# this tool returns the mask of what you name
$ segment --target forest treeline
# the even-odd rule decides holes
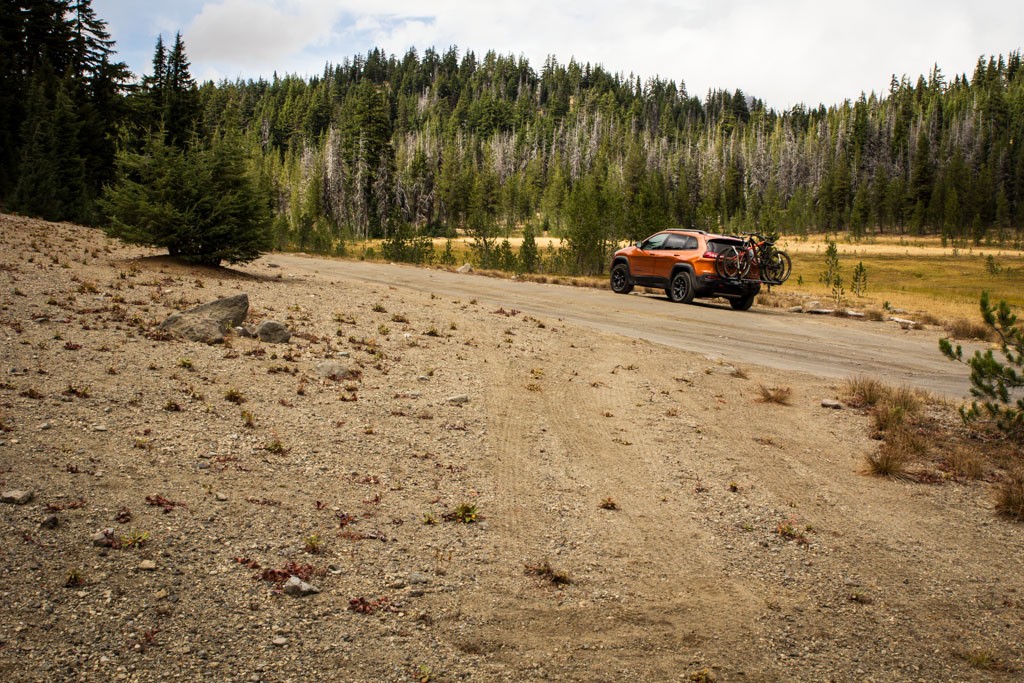
[[[750,231],[938,234],[953,240],[1021,241],[1024,236],[1024,77],[1020,52],[979,58],[972,74],[945,75],[938,66],[915,79],[893,77],[887,92],[860,96],[838,104],[777,111],[739,90],[691,95],[682,82],[610,73],[600,66],[549,59],[535,66],[522,57],[448,49],[389,55],[378,49],[325,66],[318,76],[194,83],[181,35],[170,48],[157,41],[152,73],[134,80],[117,60],[112,41],[87,0],[35,0],[2,4],[0,11],[0,201],[4,207],[45,217],[101,224],[106,220],[100,197],[119,172],[117,152],[140,154],[157,135],[163,145],[212,149],[228,138],[243,151],[252,181],[272,214],[272,242],[278,248],[338,253],[354,240],[382,238],[393,259],[432,259],[425,237],[470,235],[480,264],[498,267],[510,259],[503,237],[546,233],[566,239],[555,268],[576,273],[602,273],[613,244],[673,225],[731,232]],[[527,270],[544,260],[534,253]]]

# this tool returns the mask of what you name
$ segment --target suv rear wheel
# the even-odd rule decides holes
[[[734,298],[728,299],[732,309],[740,311],[748,311],[752,306],[756,297],[756,292],[754,293],[750,293],[738,298]]]
[[[613,292],[620,294],[629,294],[633,289],[633,285],[629,276],[629,268],[627,264],[623,263],[618,263],[611,269],[610,280],[610,286]]]
[[[695,286],[692,274],[688,271],[684,270],[679,270],[672,278],[667,291],[668,297],[671,301],[678,303],[691,303],[695,294]]]

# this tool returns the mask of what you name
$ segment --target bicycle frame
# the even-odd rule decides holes
[[[770,286],[780,284],[788,278],[791,270],[791,261],[788,255],[777,249],[773,238],[754,233],[747,233],[742,249],[734,247],[719,255],[719,261],[716,265],[716,270],[723,279],[766,284]],[[747,277],[755,263],[757,267],[757,278]]]

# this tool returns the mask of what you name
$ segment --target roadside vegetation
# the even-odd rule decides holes
[[[990,485],[997,512],[1011,519],[1024,522],[1024,471],[1018,443],[1006,438],[993,424],[951,420],[949,402],[931,395],[905,387],[897,387],[872,377],[856,376],[845,381],[842,391],[846,404],[870,415],[871,435],[879,444],[864,456],[864,474],[905,483],[935,485],[950,483],[984,482]]]
[[[972,403],[959,407],[960,422],[949,421],[948,403],[907,386],[895,387],[873,377],[856,375],[845,382],[843,392],[847,404],[871,414],[872,436],[881,443],[865,457],[865,473],[904,482],[934,483],[983,480],[994,484],[995,511],[1015,521],[1024,521],[1024,460],[1021,449],[1024,444],[1024,329],[1004,299],[994,305],[986,291],[980,298],[980,314],[992,338],[997,340],[995,349],[978,350],[966,358],[962,347],[945,338],[940,340],[939,351],[951,360],[970,366]]]

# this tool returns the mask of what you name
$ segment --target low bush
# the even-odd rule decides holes
[[[855,376],[846,381],[844,391],[850,405],[861,408],[872,407],[876,406],[889,391],[889,387],[879,379],[863,376]]]
[[[1018,470],[1012,474],[998,486],[996,494],[996,510],[1001,514],[1017,521],[1024,521],[1024,471]]]
[[[758,388],[760,395],[758,400],[763,403],[772,403],[780,405],[790,405],[792,390],[788,387],[771,387],[759,383]]]
[[[986,341],[991,338],[991,330],[985,324],[961,318],[947,323],[944,328],[947,333],[951,338],[965,340],[979,340]]]

